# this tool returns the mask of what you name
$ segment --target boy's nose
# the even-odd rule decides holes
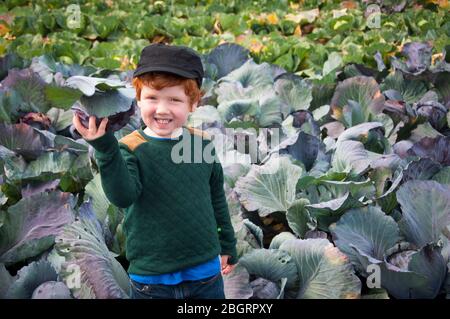
[[[159,114],[166,114],[170,113],[169,110],[169,108],[166,103],[167,102],[161,101],[157,104],[156,111],[156,113]]]

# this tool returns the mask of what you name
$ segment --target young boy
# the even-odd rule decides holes
[[[78,131],[95,149],[95,156],[99,167],[103,189],[109,200],[116,206],[126,208],[124,226],[126,237],[126,257],[130,263],[128,270],[132,285],[131,298],[218,298],[225,299],[222,274],[228,274],[237,262],[235,237],[224,192],[222,167],[216,156],[214,148],[209,148],[215,161],[180,162],[172,150],[176,144],[189,141],[191,149],[183,148],[183,155],[192,153],[203,154],[203,150],[212,142],[204,132],[185,126],[189,113],[195,111],[202,94],[200,89],[204,72],[200,58],[196,52],[186,47],[157,44],[153,44],[144,48],[134,74],[133,84],[136,90],[137,103],[145,125],[117,141],[111,132],[105,132],[107,118],[103,119],[97,129],[94,116],[90,117],[89,128],[83,127],[78,117],[74,116],[73,123]]]

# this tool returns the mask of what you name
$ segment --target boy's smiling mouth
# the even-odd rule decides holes
[[[171,120],[173,119],[166,118],[162,118],[156,117],[154,118],[157,123],[160,124],[165,125],[163,124],[168,124],[173,121]]]
[[[173,121],[173,119],[165,118],[154,118],[154,120],[156,127],[154,128],[161,129],[168,129]]]

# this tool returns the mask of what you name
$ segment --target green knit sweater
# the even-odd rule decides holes
[[[237,261],[236,250],[236,241],[230,218],[223,185],[223,169],[215,154],[214,144],[199,130],[183,126],[183,134],[176,139],[158,139],[145,134],[142,127],[117,141],[113,134],[109,132],[99,138],[87,142],[94,147],[96,160],[100,171],[102,186],[107,198],[116,206],[125,208],[124,230],[126,237],[126,257],[130,264],[127,272],[142,275],[157,275],[176,271],[205,262],[220,254],[233,256],[228,262],[234,265]],[[217,161],[211,162],[201,156],[208,145],[211,154]],[[191,155],[190,161],[173,160],[172,150],[179,150],[178,154],[183,155],[185,160]],[[202,162],[193,162],[199,155]]]

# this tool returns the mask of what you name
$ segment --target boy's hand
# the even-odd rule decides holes
[[[96,139],[104,135],[106,131],[106,126],[108,121],[107,117],[103,118],[98,128],[96,126],[96,120],[95,116],[90,116],[89,119],[89,128],[85,128],[81,123],[80,119],[76,113],[74,113],[73,120],[73,124],[82,137],[87,141]]]
[[[221,270],[223,275],[227,275],[229,273],[234,269],[236,265],[232,265],[228,264],[228,259],[232,256],[226,255],[221,255]]]

